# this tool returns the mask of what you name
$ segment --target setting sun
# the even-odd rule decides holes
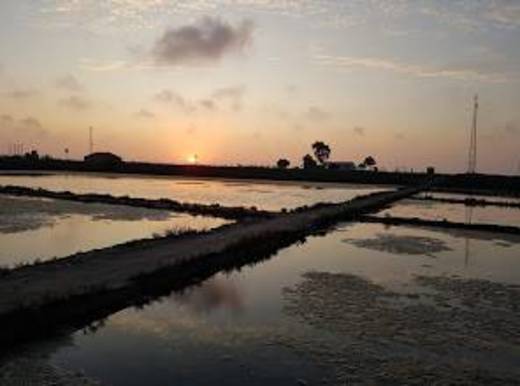
[[[196,164],[198,161],[198,155],[196,154],[191,154],[193,155],[189,155],[187,158],[188,163],[192,164]]]

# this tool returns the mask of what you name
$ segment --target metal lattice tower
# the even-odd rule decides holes
[[[468,162],[468,173],[473,174],[476,172],[477,160],[477,116],[479,105],[478,99],[478,95],[474,95],[474,104],[472,124],[470,138],[470,142]]]

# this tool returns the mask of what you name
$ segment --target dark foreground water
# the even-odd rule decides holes
[[[507,384],[518,375],[518,347],[514,344],[519,331],[518,310],[512,309],[507,299],[517,299],[514,285],[520,285],[520,238],[501,235],[469,232],[451,233],[403,227],[388,228],[377,224],[347,224],[323,237],[312,237],[304,244],[286,248],[267,261],[229,273],[218,274],[200,285],[162,299],[140,309],[126,309],[111,316],[91,330],[78,332],[61,340],[31,348],[31,353],[53,366],[111,385],[262,385],[345,384],[349,381],[375,384],[404,383],[411,379],[428,381],[429,373],[442,384],[460,378],[462,383]],[[498,315],[506,325],[498,332],[492,315]],[[503,292],[510,298],[501,299]],[[483,378],[475,381],[474,374]]]

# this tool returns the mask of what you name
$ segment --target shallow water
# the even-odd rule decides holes
[[[444,203],[432,201],[422,201],[409,199],[400,201],[393,205],[389,208],[378,213],[377,216],[387,216],[413,218],[415,217],[427,220],[445,220],[455,222],[492,224],[516,226],[520,226],[520,208],[513,208],[490,206],[482,206],[470,207],[463,204]]]
[[[305,205],[310,205],[320,202],[340,202],[349,200],[359,195],[391,189],[391,187],[384,187],[365,185],[295,182],[265,182],[241,180],[194,179],[179,177],[153,177],[129,175],[107,174],[46,174],[41,176],[7,175],[0,175],[0,185],[15,185],[59,191],[69,190],[75,193],[97,193],[155,199],[162,198],[168,198],[183,202],[210,204],[217,203],[224,206],[253,206],[267,210],[279,210],[283,208],[290,209]]]
[[[148,238],[155,234],[162,234],[169,230],[193,229],[198,230],[214,228],[228,222],[221,219],[138,208],[100,204],[87,204],[57,200],[15,197],[0,195],[0,266],[11,266],[21,263],[28,263],[39,259],[43,261],[56,257],[64,257],[77,252],[106,247],[136,239]]]
[[[299,346],[301,341],[313,336],[323,342],[334,337],[285,314],[284,288],[303,282],[302,275],[310,271],[355,274],[394,291],[408,293],[416,289],[415,276],[459,275],[464,278],[481,278],[503,283],[520,284],[520,238],[505,235],[469,232],[455,233],[404,227],[387,227],[377,224],[355,224],[343,226],[323,237],[310,237],[306,243],[286,248],[267,261],[226,274],[220,273],[198,286],[170,296],[140,309],[126,309],[111,316],[94,332],[78,332],[72,336],[70,342],[51,351],[51,362],[72,370],[82,370],[88,376],[111,385],[218,384],[284,385],[297,383],[298,378],[313,385],[329,375],[328,369],[312,356],[318,346]]]

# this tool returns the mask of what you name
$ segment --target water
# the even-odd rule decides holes
[[[86,204],[66,201],[16,197],[0,195],[0,266],[11,266],[22,263],[29,263],[39,259],[43,261],[55,257],[64,257],[77,252],[106,247],[136,239],[148,238],[155,234],[162,234],[169,230],[195,229],[200,230],[213,228],[228,222],[221,219],[175,213],[165,211],[100,204]]]
[[[283,290],[300,282],[304,273],[314,271],[354,274],[393,290],[405,293],[416,287],[415,276],[457,275],[464,278],[480,278],[502,283],[520,284],[520,238],[497,234],[466,232],[450,232],[402,227],[387,227],[377,224],[347,224],[324,237],[310,237],[306,243],[286,248],[265,262],[226,274],[221,272],[200,286],[188,288],[184,293],[177,293],[140,309],[127,309],[110,316],[96,332],[77,332],[64,344],[59,344],[48,353],[51,362],[65,368],[84,371],[86,375],[110,385],[150,385],[178,384],[211,385],[223,384],[278,385],[297,384],[297,379],[303,379],[310,384],[317,384],[329,371],[310,354],[320,348],[300,343],[312,336],[321,342],[338,339],[285,314]]]
[[[46,174],[39,176],[9,175],[0,175],[0,185],[15,185],[59,191],[67,190],[77,193],[100,193],[121,196],[128,195],[134,197],[157,199],[162,198],[168,198],[183,202],[210,204],[217,203],[224,206],[254,206],[267,210],[279,210],[283,208],[290,209],[305,205],[310,205],[320,202],[340,202],[349,200],[359,195],[391,189],[387,187],[383,188],[378,186],[322,183],[294,182],[278,182],[274,183],[254,181],[236,180],[197,179],[179,177],[154,177],[113,174],[76,174]]]
[[[379,216],[386,216],[411,218],[415,217],[427,220],[445,220],[453,222],[493,224],[515,226],[520,226],[520,208],[511,208],[491,206],[483,206],[469,207],[462,204],[443,203],[432,201],[422,201],[409,199],[400,201],[393,205],[388,209],[382,211],[377,214]]]

